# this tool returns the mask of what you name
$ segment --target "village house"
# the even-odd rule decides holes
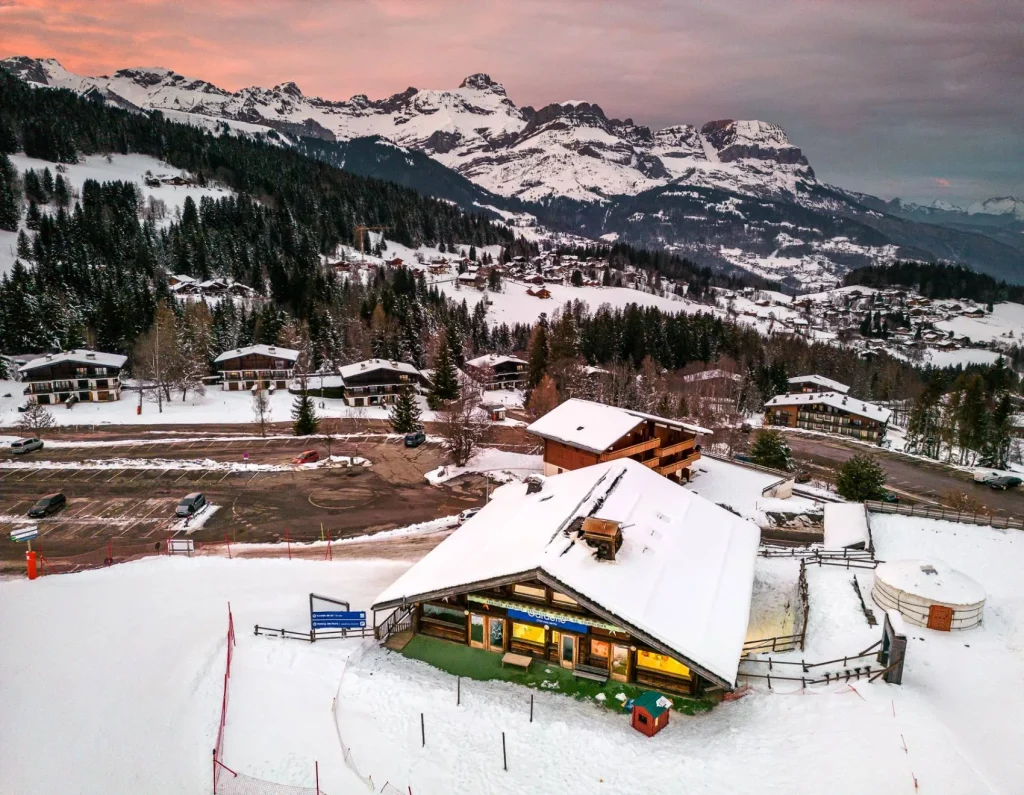
[[[215,358],[214,363],[222,376],[222,389],[226,391],[239,391],[250,390],[256,387],[269,390],[286,389],[293,375],[295,364],[299,356],[299,351],[277,346],[258,344],[226,351]]]
[[[548,478],[513,484],[500,488],[486,506],[403,574],[374,601],[373,608],[377,639],[398,646],[417,635],[453,644],[451,655],[491,653],[517,665],[559,666],[584,679],[634,683],[663,692],[702,695],[734,689],[748,623],[759,534],[757,527],[630,459],[621,458]],[[378,624],[376,612],[393,610]]]
[[[487,281],[486,277],[480,272],[468,272],[460,274],[457,278],[459,285],[467,287],[473,287],[482,291],[486,288]]]
[[[701,458],[696,441],[697,434],[711,434],[710,430],[680,421],[574,398],[563,403],[526,428],[527,432],[543,440],[544,475],[551,475],[614,460],[629,458],[642,464],[660,475],[676,480],[689,479],[691,466]]]
[[[807,375],[790,378],[788,381],[792,391],[805,393],[834,392],[845,394],[849,392],[850,387],[840,382],[817,375]]]
[[[124,355],[81,349],[46,355],[30,360],[18,369],[21,379],[25,384],[24,393],[30,400],[42,405],[81,402],[103,402],[120,400],[121,390],[120,373],[127,359]]]
[[[516,357],[496,354],[487,354],[466,362],[467,372],[471,376],[487,390],[505,389],[510,390],[526,388],[527,378],[527,362]]]
[[[366,407],[393,404],[403,389],[411,387],[416,393],[422,393],[424,387],[429,387],[429,383],[425,375],[410,363],[380,359],[371,359],[344,366],[339,371],[343,384],[343,397],[346,405],[353,407]]]
[[[880,444],[885,436],[891,413],[889,409],[836,392],[816,393],[789,393],[775,397],[765,403],[765,424],[845,435]]]

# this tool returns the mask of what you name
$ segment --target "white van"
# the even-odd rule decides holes
[[[42,440],[36,437],[18,439],[11,443],[10,447],[12,454],[23,454],[44,448]]]

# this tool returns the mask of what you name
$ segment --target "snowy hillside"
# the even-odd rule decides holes
[[[59,166],[74,195],[80,195],[84,184],[88,179],[100,182],[121,181],[134,183],[139,189],[144,204],[152,200],[162,202],[167,214],[156,223],[167,223],[181,211],[187,197],[191,197],[198,204],[204,195],[216,199],[232,194],[229,189],[217,185],[199,186],[194,184],[170,185],[171,178],[181,177],[190,182],[190,176],[155,158],[146,155],[134,154],[124,155],[114,154],[109,156],[93,155],[83,157],[79,163]],[[10,271],[16,257],[17,233],[0,230],[0,276]],[[30,168],[40,172],[48,167],[53,173],[58,164],[16,154],[8,156],[15,168],[22,173]],[[159,186],[152,183],[161,180]]]

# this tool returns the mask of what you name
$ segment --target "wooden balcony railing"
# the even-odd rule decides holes
[[[636,444],[614,451],[604,453],[599,457],[601,462],[616,460],[622,458],[633,456],[659,447],[661,440],[656,437],[647,441]]]
[[[655,471],[662,475],[666,476],[681,469],[689,466],[700,459],[700,453],[694,452],[693,454],[677,461],[666,465],[657,467]]]
[[[660,458],[664,458],[673,454],[693,449],[697,440],[691,438],[679,442],[666,447],[658,448],[658,455]]]

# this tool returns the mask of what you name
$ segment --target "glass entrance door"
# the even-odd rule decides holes
[[[484,635],[485,627],[485,617],[477,614],[471,614],[470,635],[470,645],[474,647],[483,649],[485,644],[485,639]]]
[[[498,618],[488,618],[489,627],[488,638],[488,650],[496,652],[504,652],[504,619]]]
[[[618,681],[628,681],[629,667],[629,650],[627,646],[612,644],[611,673],[611,678]]]
[[[567,634],[563,632],[561,635],[560,661],[563,668],[573,668],[575,660],[575,650],[576,640],[575,636]]]

